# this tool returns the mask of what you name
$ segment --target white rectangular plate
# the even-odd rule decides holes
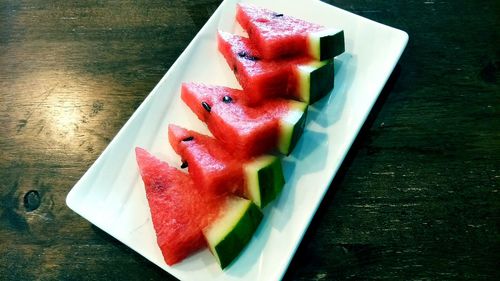
[[[335,64],[335,88],[328,96],[310,107],[305,132],[292,154],[284,159],[284,171],[287,182],[280,197],[265,209],[263,221],[252,241],[235,262],[223,272],[207,249],[171,267],[166,265],[157,244],[143,185],[135,160],[134,147],[139,146],[145,148],[166,161],[178,165],[180,161],[170,148],[167,137],[167,124],[173,123],[206,133],[207,129],[184,104],[180,98],[180,84],[185,81],[201,82],[238,87],[236,80],[223,58],[216,50],[216,33],[218,28],[237,32],[238,28],[234,22],[234,1],[225,0],[154,89],[111,142],[101,155],[68,194],[67,205],[76,212],[171,274],[182,280],[278,280],[282,277],[323,197],[357,134],[407,44],[408,36],[405,32],[383,25],[315,0],[246,1],[319,24],[343,29],[345,33],[346,52],[337,58]]]

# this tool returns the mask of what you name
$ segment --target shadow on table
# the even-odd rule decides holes
[[[334,178],[325,196],[307,230],[301,243],[288,268],[283,280],[292,280],[294,277],[294,273],[293,268],[296,268],[300,264],[302,265],[307,264],[308,255],[307,254],[309,245],[314,237],[323,218],[329,205],[330,207],[334,198],[345,177],[345,176],[358,152],[363,145],[363,143],[367,136],[369,131],[384,105],[387,99],[391,93],[401,73],[401,68],[399,64],[394,69],[372,109],[345,158]]]

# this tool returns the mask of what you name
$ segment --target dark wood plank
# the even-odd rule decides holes
[[[332,185],[333,190],[327,197],[292,264],[300,270],[288,270],[287,279],[294,280],[496,280],[500,275],[498,264],[500,249],[499,223],[500,209],[500,197],[498,193],[500,158],[500,123],[498,107],[500,103],[499,71],[499,2],[439,1],[403,2],[387,1],[330,1],[365,17],[408,31],[410,41],[397,69],[384,91],[341,171]]]
[[[498,85],[500,64],[500,3],[496,1],[339,1],[327,2],[374,20],[405,30],[411,35],[409,45],[335,180],[285,276],[286,280],[494,280],[500,279],[498,262],[500,250],[500,196],[498,192],[500,159],[500,90]],[[69,210],[64,201],[67,193],[98,156],[218,6],[221,1],[70,1],[2,0],[0,7],[0,280],[175,280],[171,276]]]

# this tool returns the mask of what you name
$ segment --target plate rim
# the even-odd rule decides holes
[[[119,239],[104,227],[98,224],[90,218],[87,215],[81,208],[75,195],[77,191],[90,175],[90,171],[96,169],[107,156],[114,145],[126,133],[128,129],[141,112],[146,108],[153,98],[161,84],[165,83],[173,73],[192,51],[199,40],[210,26],[220,15],[222,8],[231,0],[224,0],[210,17],[167,71],[120,129],[98,157],[75,184],[68,193],[66,197],[66,205],[76,213],[136,252],[175,277],[180,278],[176,273],[171,272],[147,257],[133,246]],[[388,73],[384,76],[383,83],[378,84],[375,97],[371,100],[367,111],[363,112],[362,120],[357,127],[354,134],[350,135],[346,149],[342,150],[340,160],[334,164],[334,169],[329,173],[328,180],[329,183],[327,187],[322,189],[319,199],[313,207],[309,217],[307,217],[306,224],[303,230],[300,234],[297,243],[294,243],[291,254],[286,256],[284,266],[279,268],[278,277],[282,279],[288,267],[303,239],[305,234],[318,210],[327,192],[331,186],[331,182],[337,174],[339,168],[343,163],[348,152],[352,149],[352,145],[358,136],[360,131],[378,99],[382,90],[402,55],[407,45],[410,36],[404,31],[377,22],[344,10],[318,0],[313,0],[331,8],[337,9],[361,20],[370,22],[384,28],[393,33],[398,35],[400,46],[397,53],[392,57]]]

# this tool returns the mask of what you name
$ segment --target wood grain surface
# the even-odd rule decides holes
[[[339,0],[327,2],[370,19],[407,31],[410,36],[408,47],[336,177],[285,276],[285,280],[500,280],[500,113],[500,2],[494,0],[474,1],[390,1]],[[95,160],[219,5],[220,1],[205,0],[135,1],[84,1],[0,0],[0,280],[176,280],[171,276],[67,208],[65,198],[70,189]]]

